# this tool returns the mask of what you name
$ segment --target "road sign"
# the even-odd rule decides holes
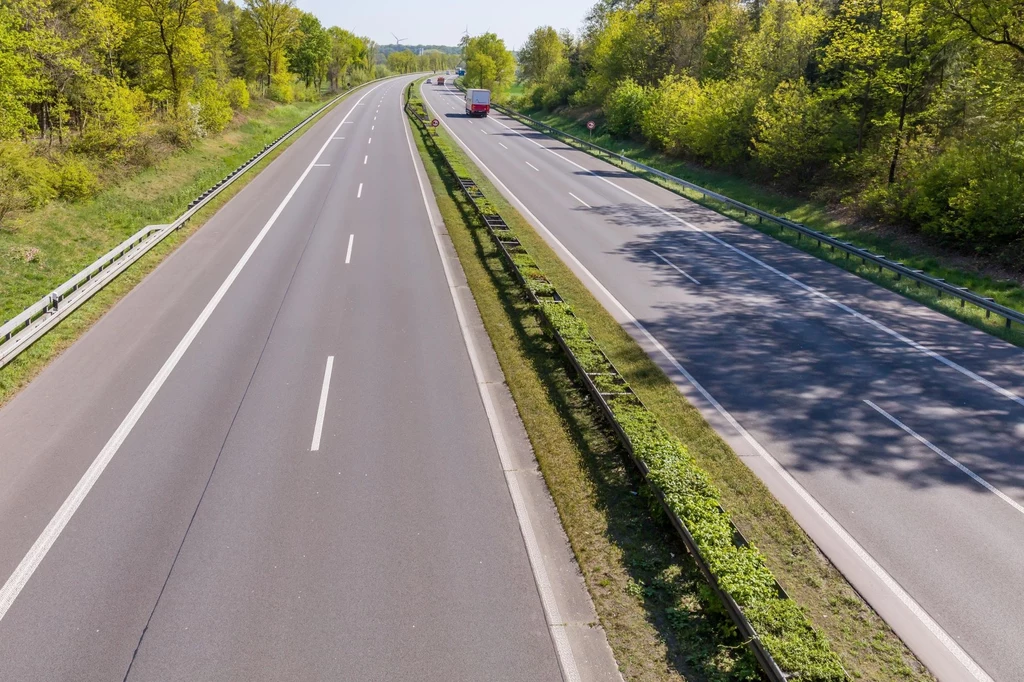
[[[588,130],[593,131],[596,126],[595,121],[591,120],[587,122],[586,126]]]
[[[431,121],[431,126],[437,128],[440,124],[439,119],[435,118]]]

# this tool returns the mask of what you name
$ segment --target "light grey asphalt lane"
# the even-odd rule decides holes
[[[352,113],[309,174],[0,623],[0,680],[129,680],[332,679],[552,680],[561,678],[540,601],[419,193],[399,105],[400,83],[386,82],[357,103],[355,95],[313,127],[0,414],[0,569],[9,576],[96,454],[343,116]],[[335,357],[319,451],[310,450],[328,355]]]
[[[459,95],[446,88],[424,87],[428,103],[497,177],[597,279],[879,563],[994,679],[1013,680],[1024,667],[1020,614],[1024,611],[1024,594],[1016,588],[1024,578],[1024,515],[1015,505],[1024,504],[1024,466],[1020,463],[1024,430],[1024,351],[931,311],[502,117],[469,121],[461,115]],[[868,404],[867,399],[1008,496],[1002,500]],[[696,402],[741,455],[757,455],[708,403]],[[906,337],[943,358],[939,359],[906,343]],[[813,288],[829,298],[806,291],[798,282]],[[660,354],[656,359],[679,376]]]

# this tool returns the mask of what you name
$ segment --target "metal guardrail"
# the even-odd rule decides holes
[[[380,77],[349,89],[330,100],[215,184],[190,203],[187,210],[171,224],[147,226],[126,240],[0,327],[0,369],[5,366],[26,349],[164,239],[184,225],[197,213],[240,176],[253,167],[312,120],[352,92],[366,85],[387,79]]]
[[[494,109],[529,126],[571,143],[596,156],[604,156],[636,169],[642,174],[647,174],[700,193],[704,196],[743,211],[745,215],[756,215],[759,222],[768,221],[796,232],[799,238],[805,236],[817,241],[819,246],[826,244],[834,251],[838,249],[846,253],[847,257],[860,258],[865,265],[869,262],[895,274],[897,279],[906,278],[935,289],[941,297],[944,293],[960,299],[962,308],[967,302],[985,311],[988,318],[992,313],[1004,318],[1006,328],[1010,328],[1013,323],[1024,326],[1024,313],[997,303],[991,298],[981,296],[964,287],[958,287],[948,283],[943,279],[931,277],[920,270],[910,268],[899,262],[871,252],[812,229],[806,226],[749,205],[659,170],[560,130],[526,115],[499,105],[491,105]]]
[[[720,587],[716,577],[704,559],[695,540],[682,520],[669,505],[662,490],[648,478],[649,469],[635,454],[631,440],[619,424],[606,398],[592,377],[580,363],[561,334],[549,322],[549,327],[558,343],[625,448],[634,465],[654,492],[688,552],[692,556],[714,592],[718,596],[743,639],[754,655],[769,682],[787,682],[789,676],[781,670],[740,607],[731,596]],[[540,305],[542,301],[533,290],[514,262],[512,250],[523,248],[500,215],[485,211],[478,201],[486,198],[471,178],[459,175],[444,152],[438,149],[450,173],[454,176],[479,217],[484,221],[489,233],[515,277],[528,293],[533,303]],[[405,110],[427,134],[427,138],[437,149],[435,140],[429,125],[430,118],[423,103],[419,112],[414,109],[407,98]],[[593,344],[607,365],[612,368],[615,377],[621,378],[618,370],[592,337]],[[750,544],[730,519],[735,541],[740,547]],[[543,303],[562,303],[561,299],[552,287],[550,297],[545,297]],[[643,403],[623,379],[623,385],[632,399],[643,407]],[[776,580],[776,587],[783,598],[790,597]]]

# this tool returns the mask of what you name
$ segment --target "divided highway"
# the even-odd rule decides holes
[[[484,403],[414,165],[400,100],[408,77],[362,88],[311,128],[0,413],[0,679],[27,682],[138,680],[559,680],[563,652],[552,637],[528,549],[531,529],[521,528]]]
[[[1024,460],[1024,351],[885,290],[541,134],[494,111],[488,119],[466,119],[460,93],[449,87],[423,86],[427,104],[611,312],[620,320],[796,517],[826,553],[942,680],[1016,680],[1024,669]]]

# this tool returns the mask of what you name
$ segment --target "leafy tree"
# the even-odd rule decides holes
[[[28,42],[28,34],[22,30],[22,23],[18,15],[8,7],[0,6],[0,140],[8,139],[20,134],[24,134],[35,127],[33,116],[25,104],[40,87],[38,69],[31,58]]]
[[[410,73],[417,69],[418,63],[417,56],[412,52],[408,50],[403,50],[389,53],[386,59],[387,66],[390,71],[394,73]]]
[[[294,5],[294,0],[245,0],[241,26],[245,44],[250,51],[257,65],[257,74],[264,82],[268,90],[272,87],[272,78],[285,70],[285,50],[293,39],[298,26],[299,14]]]
[[[159,99],[166,100],[173,110],[177,110],[200,73],[208,69],[210,65],[204,23],[209,15],[216,13],[216,7],[212,0],[122,0],[121,13],[132,25],[128,46],[128,56],[136,61],[140,81],[148,91]]]
[[[536,28],[530,35],[518,54],[521,78],[529,82],[544,82],[550,73],[565,57],[565,46],[557,32],[551,26]]]
[[[486,33],[482,35],[470,38],[467,42],[465,50],[466,73],[465,82],[468,87],[476,87],[489,89],[499,98],[512,83],[515,75],[515,60],[511,52],[506,49],[504,42],[493,33]]]
[[[937,5],[963,29],[985,42],[995,45],[1008,47],[1024,57],[1024,0],[937,0]]]
[[[331,38],[318,19],[310,13],[302,13],[297,26],[296,38],[288,51],[288,59],[291,70],[302,77],[307,87],[314,85],[318,91],[326,77],[331,57]]]

